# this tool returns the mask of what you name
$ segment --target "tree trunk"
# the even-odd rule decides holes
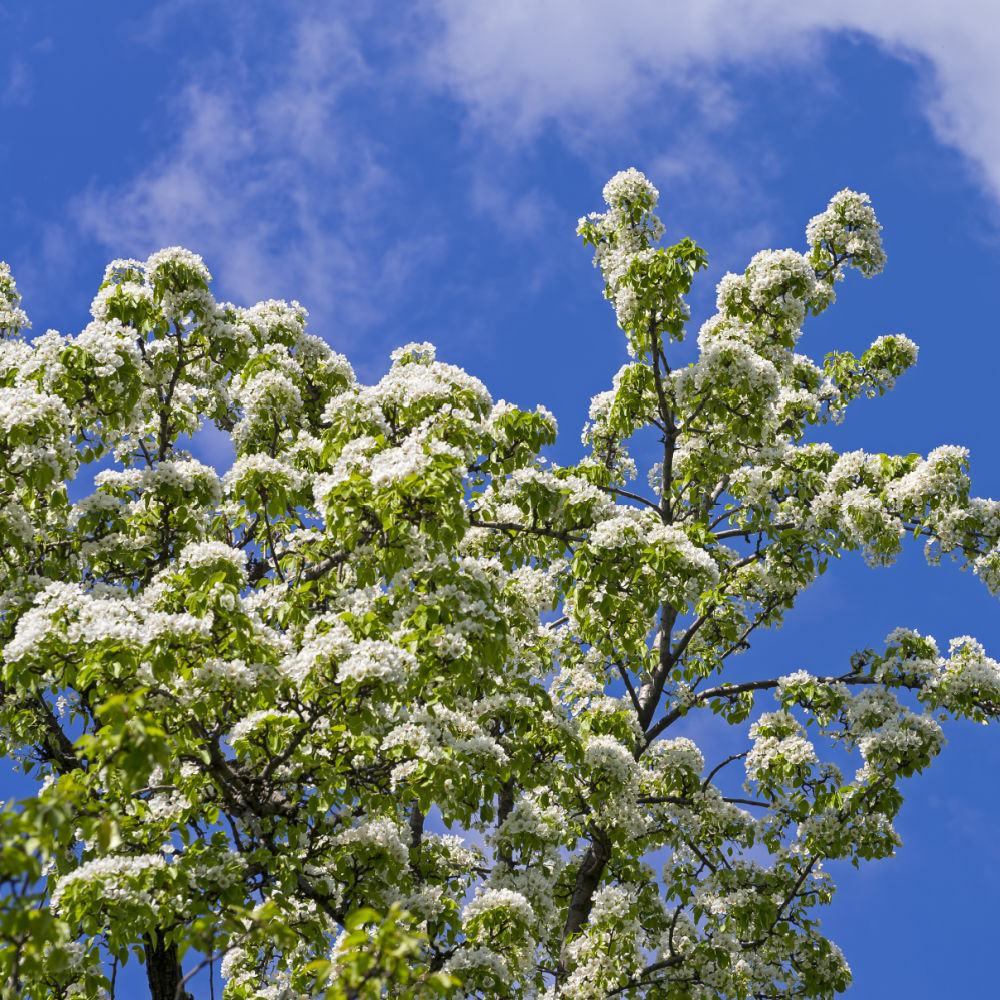
[[[582,928],[588,919],[592,906],[593,896],[601,880],[605,867],[611,856],[611,844],[603,832],[596,828],[591,831],[591,841],[578,869],[575,887],[571,899],[562,938],[560,958],[560,972],[565,975],[566,967],[565,950],[568,939]]]
[[[147,935],[145,941],[146,973],[152,1000],[193,1000],[190,994],[180,988],[183,977],[183,971],[179,960],[175,943],[166,944],[158,934],[155,938]]]

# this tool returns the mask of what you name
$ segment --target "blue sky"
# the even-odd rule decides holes
[[[600,208],[600,189],[611,174],[634,164],[657,184],[670,241],[690,235],[708,249],[712,267],[691,298],[696,323],[712,312],[715,280],[763,247],[802,247],[805,222],[845,185],[869,192],[884,228],[887,272],[871,282],[855,277],[839,287],[837,307],[808,326],[800,348],[818,358],[832,349],[861,349],[882,333],[905,332],[921,346],[920,361],[888,398],[860,404],[831,438],[836,447],[922,453],[944,442],[970,446],[976,492],[1000,496],[995,417],[1000,353],[995,297],[1000,256],[1000,11],[978,0],[819,4],[725,0],[596,3],[565,0],[435,0],[414,4],[266,3],[181,0],[135,5],[0,2],[0,257],[11,264],[36,329],[80,330],[106,261],[180,244],[202,254],[215,276],[217,295],[245,304],[272,297],[299,299],[311,312],[311,330],[348,355],[363,379],[375,380],[400,342],[431,339],[443,357],[482,377],[496,397],[549,406],[563,429],[553,458],[573,462],[590,395],[605,388],[625,356],[623,341],[574,229],[579,215]],[[949,746],[930,772],[913,782],[898,826],[905,844],[896,859],[842,874],[840,894],[823,922],[856,971],[850,1000],[873,1000],[890,990],[912,998],[984,993],[995,983],[993,901],[1000,892],[999,730],[952,726]],[[842,671],[854,649],[877,644],[898,624],[948,638],[972,633],[1000,656],[997,604],[974,579],[947,565],[929,570],[916,548],[890,570],[869,571],[858,558],[831,568],[778,633],[763,638],[751,655],[763,671]]]

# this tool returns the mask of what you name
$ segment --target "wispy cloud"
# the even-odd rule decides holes
[[[345,93],[370,83],[371,74],[350,23],[334,15],[305,14],[291,28],[290,50],[270,66],[259,66],[240,47],[240,30],[260,32],[260,25],[234,23],[236,38],[232,49],[194,67],[189,83],[173,104],[170,128],[163,135],[160,154],[124,185],[91,187],[75,199],[71,213],[83,232],[103,244],[111,255],[144,255],[165,245],[184,245],[202,254],[217,277],[221,293],[244,303],[271,296],[300,299],[332,341],[349,340],[378,320],[421,256],[434,252],[433,240],[391,233],[384,194],[393,181],[372,138],[351,128],[341,112]]]
[[[703,0],[696,4],[667,3],[662,0],[623,0],[614,7],[563,0],[509,0],[503,5],[477,0],[435,0],[440,32],[426,55],[426,76],[464,102],[481,125],[501,127],[506,134],[535,135],[540,128],[556,128],[571,138],[612,122],[635,121],[635,112],[655,102],[665,114],[663,88],[670,88],[674,95],[698,89],[723,100],[702,108],[700,120],[718,123],[733,112],[733,96],[712,87],[713,74],[732,68],[798,66],[821,62],[824,41],[837,32],[867,36],[894,55],[914,63],[922,77],[924,111],[939,139],[964,153],[984,186],[1000,198],[1000,79],[1000,8],[974,0],[913,0],[875,4],[862,0],[845,0],[837,5],[789,4],[781,0]]]
[[[692,70],[704,65],[742,61],[780,48],[788,57],[804,61],[811,53],[802,43],[805,35],[795,18],[768,16],[779,4],[766,1],[750,6],[710,0],[684,6],[655,0],[624,0],[614,9],[598,4],[581,4],[568,0],[513,0],[504,4],[489,4],[475,0],[435,0],[441,31],[425,62],[429,78],[451,89],[480,119],[530,133],[548,122],[569,132],[629,117],[636,106],[657,98],[655,89],[666,82],[681,89],[699,89],[706,81],[692,79]]]
[[[31,87],[26,65],[20,58],[13,60],[8,70],[6,82],[0,94],[0,105],[7,107],[14,105],[26,105],[30,99]]]

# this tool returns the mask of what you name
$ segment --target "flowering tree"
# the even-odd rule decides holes
[[[848,986],[849,968],[814,913],[833,893],[824,860],[884,858],[894,850],[900,779],[924,768],[941,749],[944,717],[995,718],[1000,708],[1000,668],[967,636],[943,655],[927,637],[896,630],[882,649],[859,652],[833,676],[732,674],[730,659],[781,618],[833,557],[861,548],[875,564],[893,560],[907,531],[926,538],[932,560],[951,552],[995,588],[1000,584],[1000,504],[970,498],[964,449],[944,446],[924,457],[834,452],[815,432],[858,397],[884,393],[917,356],[907,337],[880,337],[864,355],[831,354],[821,366],[794,351],[804,318],[827,309],[847,268],[872,276],[884,265],[877,222],[865,196],[843,190],[807,227],[807,253],[765,251],[719,285],[717,314],[701,327],[694,364],[671,363],[689,319],[683,297],[706,257],[691,241],[660,249],[655,188],[633,169],[606,185],[607,212],[580,220],[633,357],[593,401],[580,464],[558,469],[539,456],[557,432],[551,415],[493,402],[483,384],[416,344],[395,351],[391,371],[374,387],[358,384],[347,361],[305,330],[303,309],[271,300],[246,309],[215,302],[201,258],[179,249],[110,264],[83,332],[22,339],[27,323],[9,270],[0,270],[0,613],[3,750],[39,783],[36,795],[0,810],[0,977],[7,997],[108,997],[123,962],[143,961],[153,1000],[190,996],[220,959],[227,998],[480,996],[594,998],[828,997]],[[708,711],[745,733],[745,749],[727,757],[682,735],[691,717]],[[231,435],[237,459],[222,477],[180,447],[207,422]],[[658,460],[639,478],[627,445]],[[856,750],[861,767],[847,778],[839,766]]]

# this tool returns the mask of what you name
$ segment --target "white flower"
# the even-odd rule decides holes
[[[204,541],[191,543],[184,547],[178,557],[178,566],[199,567],[224,562],[236,569],[241,575],[245,577],[247,556],[243,550],[234,548],[220,541]]]
[[[6,262],[0,260],[0,335],[14,336],[21,330],[30,328],[31,324],[26,314],[19,306],[21,299],[9,267]]]
[[[632,167],[617,173],[605,184],[602,193],[605,202],[611,208],[618,208],[624,203],[635,203],[641,198],[648,199],[650,209],[655,208],[659,197],[659,192],[637,168]]]
[[[467,925],[474,919],[485,913],[498,910],[505,911],[523,924],[530,925],[534,920],[534,912],[529,902],[521,893],[506,889],[479,889],[476,895],[464,907],[462,913],[463,924]]]
[[[130,881],[148,872],[163,869],[168,863],[161,853],[135,856],[105,856],[84,863],[58,880],[50,895],[50,905],[55,912],[59,912],[61,900],[67,889],[76,883],[91,882],[98,884],[102,898],[111,905],[117,901],[134,900],[138,897],[138,891],[129,886]]]
[[[337,674],[337,683],[342,683],[349,678],[360,684],[375,680],[390,684],[398,684],[403,682],[408,674],[415,668],[416,660],[413,654],[388,641],[365,639],[359,642],[355,650],[341,665]]]

